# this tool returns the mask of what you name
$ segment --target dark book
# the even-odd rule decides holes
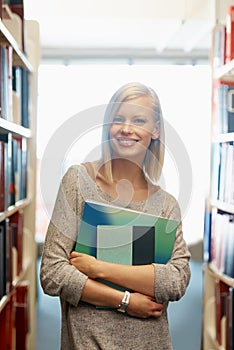
[[[234,337],[233,333],[234,317],[234,305],[233,292],[233,288],[231,287],[229,287],[229,292],[227,296],[227,315],[226,334],[226,350],[233,350],[234,346]]]
[[[11,133],[8,133],[8,187],[8,206],[11,206],[15,204],[15,176],[14,167],[13,148],[13,138]]]
[[[0,141],[0,212],[3,212],[5,209],[5,164],[6,158],[5,160],[6,147],[6,143],[2,141]]]
[[[9,218],[7,218],[4,220],[5,230],[5,241],[6,247],[5,245],[6,253],[6,293],[8,294],[12,289],[12,284],[13,276],[12,271],[13,273],[12,258],[12,248],[13,240],[12,233],[10,229],[9,222]]]
[[[7,0],[7,4],[12,5],[22,5],[23,6],[24,5],[24,1],[22,0]]]
[[[8,119],[8,99],[7,95],[8,89],[8,75],[7,68],[8,70],[7,59],[7,54],[6,45],[1,45],[1,49],[0,47],[1,53],[1,117],[5,119]]]
[[[4,229],[3,225],[0,225],[0,300],[6,293],[5,283],[6,279],[5,274],[5,244]]]
[[[26,198],[27,196],[28,173],[28,156],[27,145],[27,141],[25,138],[21,138],[19,145],[18,154],[19,161],[20,165],[19,172],[19,199],[21,200]]]
[[[227,224],[224,228],[226,231],[226,235],[225,233],[226,239],[225,260],[224,269],[224,273],[229,276],[229,277],[234,278],[234,215],[229,215],[228,217],[229,219]]]
[[[206,205],[204,217],[204,229],[203,248],[203,252],[204,262],[210,262],[211,260],[211,228],[212,212],[211,208]]]
[[[13,340],[14,338],[15,315],[14,308],[14,292],[9,298],[8,302],[7,303],[1,311],[0,314],[0,333],[1,345],[1,349],[15,349],[15,345]]]
[[[13,246],[16,250],[16,271],[16,275],[20,275],[21,271],[22,271],[23,249],[23,211],[21,210],[10,216],[9,221],[9,225],[12,231],[13,242]]]
[[[29,83],[30,85],[29,77],[29,73],[25,68],[18,66],[14,67],[13,68],[13,79],[12,86],[19,99],[19,104],[20,106],[19,111],[20,117],[19,115],[20,124],[25,127],[28,128],[30,127],[30,123],[29,102],[30,101],[29,96]]]
[[[3,265],[1,269],[2,270],[2,274],[1,279],[3,284],[2,287],[2,291],[3,295],[6,295],[11,291],[12,287],[12,237],[9,226],[9,220],[7,217],[4,221],[0,222],[0,225],[1,235],[3,235],[2,240],[2,246],[3,252],[2,250],[3,258]]]
[[[0,133],[0,142],[3,142],[4,144],[4,185],[5,189],[4,193],[5,201],[3,205],[2,203],[2,207],[4,204],[4,210],[5,210],[9,207],[10,203],[9,191],[10,177],[10,170],[11,150],[11,142],[9,142],[11,138],[11,133],[3,134]],[[3,184],[1,186],[3,189]]]
[[[15,318],[16,340],[16,349],[26,349],[27,347],[27,334],[29,330],[29,301],[28,290],[29,286],[26,282],[22,283],[16,287],[16,293],[15,314]]]
[[[132,265],[146,265],[155,262],[156,257],[155,256],[155,227],[139,226],[133,226],[133,236],[132,251],[133,249]]]
[[[2,54],[2,49],[0,49],[0,117],[4,118],[3,113],[3,105],[2,107],[3,101],[3,68],[2,59],[3,61]]]
[[[227,309],[228,303],[227,299],[229,294],[229,286],[222,281],[220,280],[216,280],[215,289],[216,311],[216,336],[217,342],[221,345],[226,349],[226,345],[227,337],[226,339],[227,331]]]
[[[21,88],[22,92],[21,97],[21,125],[25,127],[26,128],[30,128],[30,122],[29,103],[29,86],[30,82],[29,81],[29,73],[25,68],[21,68],[22,87]]]

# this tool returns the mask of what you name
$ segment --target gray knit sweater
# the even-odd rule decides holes
[[[161,318],[139,319],[120,313],[115,310],[99,309],[92,305],[80,301],[82,290],[88,277],[80,272],[73,266],[69,264],[69,255],[74,248],[74,244],[83,210],[84,200],[92,200],[126,206],[125,203],[117,202],[99,188],[88,173],[86,167],[82,165],[70,167],[61,182],[53,214],[49,225],[43,252],[40,277],[44,292],[50,295],[60,297],[62,317],[61,344],[61,349],[66,350],[72,349],[87,350],[99,349],[106,350],[134,349],[143,350],[168,350],[172,349],[167,317],[167,305],[169,301],[179,300],[185,293],[190,277],[189,261],[190,255],[182,236],[181,222],[178,227],[172,258],[166,265],[155,264],[155,298],[157,302],[166,304]],[[174,219],[180,222],[180,210],[175,198],[160,188],[147,201],[131,202],[128,207],[135,210],[148,212],[156,215]]]

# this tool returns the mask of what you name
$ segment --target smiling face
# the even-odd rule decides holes
[[[112,151],[112,156],[120,158],[131,159],[137,159],[138,162],[143,161],[146,151],[150,144],[152,139],[155,140],[159,137],[159,128],[154,118],[154,114],[152,100],[149,96],[142,96],[129,100],[126,102],[122,103],[117,113],[113,117],[109,132],[111,149]]]

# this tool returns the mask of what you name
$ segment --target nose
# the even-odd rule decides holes
[[[125,134],[128,134],[133,132],[131,123],[127,122],[126,122],[124,123],[123,123],[121,128],[121,132]]]

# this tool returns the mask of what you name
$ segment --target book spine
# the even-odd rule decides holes
[[[29,312],[28,291],[28,284],[22,284],[18,286],[17,285],[16,292],[15,315],[16,333],[16,349],[26,349],[27,347],[26,343],[27,339],[27,334],[29,329],[28,324],[29,326]]]
[[[0,142],[0,212],[3,212],[5,209],[5,151],[5,142],[1,141]]]
[[[229,6],[228,11],[226,23],[226,53],[225,58],[226,62],[227,62],[231,61],[234,57],[234,6]]]

